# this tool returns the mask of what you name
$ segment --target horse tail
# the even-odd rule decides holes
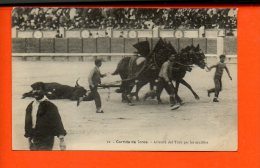
[[[121,59],[117,65],[116,70],[111,74],[113,75],[117,75],[125,71],[125,73],[128,67],[129,62],[131,58],[132,57],[125,57]]]

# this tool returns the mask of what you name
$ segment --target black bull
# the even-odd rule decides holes
[[[33,97],[33,91],[34,90],[40,86],[42,87],[48,99],[64,99],[77,100],[78,98],[83,96],[86,95],[87,91],[84,87],[80,86],[76,81],[76,85],[74,87],[66,85],[63,85],[55,82],[49,83],[40,82],[36,82],[31,85],[32,89],[34,89],[31,91],[23,94],[22,98],[31,97]]]

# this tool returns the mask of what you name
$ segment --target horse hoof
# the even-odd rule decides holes
[[[195,99],[198,100],[201,98],[199,96],[195,96]]]

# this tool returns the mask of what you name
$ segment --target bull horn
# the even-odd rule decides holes
[[[76,83],[75,87],[80,86],[78,83],[79,78],[80,79],[79,77],[76,81]]]

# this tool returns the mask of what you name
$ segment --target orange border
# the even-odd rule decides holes
[[[4,7],[0,8],[0,35],[1,39],[0,44],[0,102],[0,111],[1,115],[0,120],[0,167],[9,168],[26,168],[35,167],[40,168],[49,167],[69,167],[73,168],[100,167],[127,167],[131,168],[136,167],[181,167],[186,168],[203,167],[212,168],[217,167],[224,168],[239,167],[260,168],[260,72],[260,6],[234,6],[239,8],[238,18],[238,94],[239,144],[237,152],[99,152],[77,151],[71,151],[59,152],[61,151],[46,152],[12,151],[12,126],[11,99],[11,39],[11,7]],[[202,7],[217,7],[212,5]],[[220,6],[223,7],[235,7],[233,6]]]

